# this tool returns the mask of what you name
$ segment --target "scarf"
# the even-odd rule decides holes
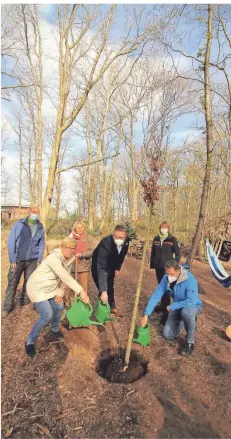
[[[161,241],[165,240],[168,236],[168,233],[167,235],[163,235],[160,231],[159,234],[159,236]]]
[[[29,216],[28,218],[28,223],[31,225],[36,225],[38,222],[38,220],[32,220]]]
[[[86,249],[86,241],[85,243],[86,236],[85,234],[79,235],[72,231],[73,238],[76,239],[77,243],[76,252],[76,254],[81,253],[83,253]]]

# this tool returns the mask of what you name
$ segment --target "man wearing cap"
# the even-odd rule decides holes
[[[7,286],[2,317],[6,318],[13,309],[14,298],[15,298],[17,288],[21,278],[22,274],[24,274],[24,283],[21,292],[20,303],[22,306],[28,304],[29,302],[26,292],[26,285],[30,276],[37,267],[37,264],[41,262],[43,256],[45,244],[44,235],[44,229],[42,223],[38,220],[40,211],[38,207],[32,207],[28,217],[21,219],[14,224],[10,231],[8,242],[8,250],[10,265],[8,276],[8,286]]]

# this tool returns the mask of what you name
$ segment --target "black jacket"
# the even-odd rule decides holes
[[[122,247],[120,254],[118,252],[117,247],[111,234],[110,235],[102,239],[94,251],[92,257],[92,267],[91,269],[93,278],[100,292],[107,291],[107,280],[109,276],[114,276],[115,270],[119,271],[123,263],[128,250],[129,244],[129,240],[127,237]]]
[[[159,235],[154,237],[151,254],[150,263],[150,267],[151,269],[156,268],[164,268],[166,263],[170,260],[174,259],[179,263],[181,256],[180,248],[176,238],[169,233],[167,238],[163,241],[161,246],[161,241]],[[175,258],[173,256],[174,253],[175,257]]]

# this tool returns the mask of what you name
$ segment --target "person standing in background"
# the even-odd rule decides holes
[[[24,274],[24,283],[21,292],[20,304],[23,306],[29,303],[29,300],[26,294],[26,285],[30,275],[34,272],[37,267],[37,264],[41,262],[43,256],[45,244],[44,235],[44,229],[42,223],[38,220],[40,211],[38,207],[32,207],[28,217],[19,220],[11,228],[8,240],[8,250],[10,265],[8,276],[8,282],[2,315],[2,318],[6,318],[12,310],[17,288],[21,278],[22,274]]]
[[[158,284],[160,283],[165,274],[165,264],[169,261],[175,259],[178,264],[180,262],[181,256],[180,247],[176,238],[169,231],[170,228],[168,223],[164,220],[159,226],[159,235],[155,236],[153,241],[150,262],[150,268],[153,273],[155,269]],[[161,301],[159,306],[154,309],[157,311],[162,311],[164,321],[168,315],[167,308],[170,304],[170,297],[167,292],[162,296]]]
[[[81,286],[87,293],[88,287],[88,280],[89,274],[91,267],[91,260],[94,248],[92,242],[90,238],[85,232],[85,225],[80,222],[76,222],[73,226],[72,231],[69,237],[75,239],[77,244],[76,251],[75,255],[77,259],[77,277]],[[72,267],[72,274],[74,278],[76,264],[74,263]]]

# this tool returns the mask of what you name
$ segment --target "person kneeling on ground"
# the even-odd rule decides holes
[[[64,308],[63,299],[66,286],[70,287],[78,296],[80,294],[81,300],[85,303],[89,303],[89,298],[85,291],[73,278],[70,274],[71,267],[75,258],[76,242],[74,238],[65,238],[61,244],[61,248],[53,250],[49,256],[47,256],[30,277],[27,286],[27,294],[40,316],[35,324],[26,340],[25,349],[28,356],[34,357],[36,353],[34,345],[42,330],[51,321],[51,339],[55,341],[58,340],[62,341],[63,335],[59,328],[61,316]]]
[[[202,309],[202,302],[199,297],[198,292],[198,284],[196,279],[191,273],[186,271],[184,267],[180,267],[174,259],[166,263],[165,268],[166,273],[158,286],[150,298],[141,321],[141,326],[144,327],[147,325],[148,318],[163,295],[167,292],[173,300],[173,303],[167,307],[169,315],[163,331],[163,336],[168,340],[173,339],[185,328],[187,335],[187,342],[181,351],[181,355],[189,355],[193,352],[195,340],[195,332],[196,318]]]

